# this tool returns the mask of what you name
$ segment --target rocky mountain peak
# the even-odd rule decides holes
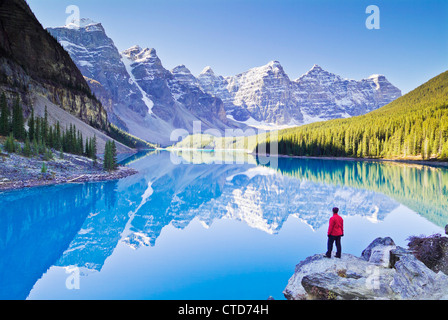
[[[211,67],[210,66],[206,66],[208,67],[205,67],[202,71],[199,76],[206,75],[211,76],[215,76],[215,74]]]
[[[314,64],[314,66],[306,73],[297,79],[296,82],[306,78],[317,78],[328,77],[334,79],[338,79],[342,80],[342,78],[332,73],[325,70],[320,66],[316,64]]]
[[[147,48],[143,49],[138,45],[136,45],[124,51],[123,52],[122,54],[135,62],[148,62],[153,63],[156,61],[160,61],[157,55],[156,50],[152,48]]]
[[[174,81],[176,81],[180,84],[188,85],[199,86],[198,81],[192,74],[188,68],[184,65],[180,65],[171,70],[171,74],[172,73],[174,77]]]
[[[171,73],[175,74],[192,75],[189,69],[184,65],[181,65],[177,66],[171,70]]]
[[[80,19],[72,19],[67,25],[63,26],[63,28],[70,29],[76,29],[74,30],[84,29],[85,31],[94,32],[96,31],[105,32],[105,31],[101,23],[96,22],[88,18],[82,18]]]
[[[367,78],[370,79],[385,79],[387,78],[383,75],[379,74],[374,74],[369,77]]]
[[[266,65],[273,68],[282,68],[282,66],[280,62],[278,61],[271,61]]]

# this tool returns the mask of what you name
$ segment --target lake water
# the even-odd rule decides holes
[[[359,255],[371,241],[380,236],[391,236],[398,245],[406,246],[408,237],[412,235],[443,233],[448,220],[448,173],[446,169],[404,164],[279,158],[275,167],[248,156],[233,163],[220,164],[210,161],[212,154],[203,153],[193,157],[165,152],[144,155],[140,154],[128,160],[128,165],[138,170],[140,174],[118,181],[57,186],[10,192],[0,194],[0,299],[242,299],[284,299],[282,292],[294,271],[295,265],[308,256],[326,251],[326,235],[331,209],[338,205],[345,220],[344,252]]]

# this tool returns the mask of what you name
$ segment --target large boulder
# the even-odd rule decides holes
[[[376,239],[362,252],[361,256],[364,260],[369,261],[371,257],[372,253],[375,249],[379,250],[382,247],[388,247],[395,246],[395,244],[393,240],[389,237],[382,238],[380,237]]]
[[[408,245],[413,254],[429,268],[434,272],[438,272],[440,271],[448,275],[448,237],[443,236],[439,234],[436,234],[431,236],[414,236],[409,238],[410,241]]]
[[[412,255],[403,255],[395,265],[396,272],[394,274],[393,280],[390,284],[391,289],[403,299],[410,300],[431,300],[448,299],[448,276],[441,272],[436,273],[427,267]]]
[[[448,299],[448,276],[441,272],[437,273],[431,270],[415,257],[410,251],[395,245],[391,238],[378,238],[369,245],[360,257],[348,254],[343,254],[341,259],[328,259],[322,254],[309,257],[297,265],[294,274],[290,279],[284,293],[285,297],[290,300],[311,299],[340,299],[344,300],[361,299],[373,300],[378,299]]]

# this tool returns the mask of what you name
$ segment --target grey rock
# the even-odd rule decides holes
[[[395,249],[397,247],[395,246],[392,245],[388,246],[377,246],[373,248],[369,259],[369,262],[374,264],[383,266],[384,267],[390,267],[390,261],[391,253],[390,255],[391,250]]]
[[[331,293],[334,298],[339,299],[385,299],[393,294],[385,283],[391,282],[394,270],[385,268],[372,264],[365,260],[349,254],[343,254],[341,259],[328,259],[319,254],[308,258],[296,266],[295,272],[289,281],[284,293],[285,297],[290,300],[299,300],[313,296],[316,289],[321,292]]]
[[[429,268],[435,272],[441,271],[448,275],[448,237],[443,236],[439,234],[435,234],[430,236],[411,237],[408,245],[410,249],[417,259],[421,261]]]
[[[314,298],[321,299],[342,299],[346,300],[357,299],[385,299],[390,300],[411,299],[415,300],[426,299],[448,299],[448,276],[441,272],[437,273],[431,270],[418,260],[408,250],[389,244],[394,242],[389,238],[378,238],[363,252],[368,254],[369,261],[364,257],[359,258],[348,254],[343,254],[342,259],[328,259],[320,255],[309,257],[296,266],[295,272],[284,291],[285,297],[290,300]],[[391,262],[384,258],[388,251]],[[381,260],[375,257],[381,253]],[[385,266],[393,263],[393,268]]]
[[[400,258],[406,255],[411,255],[412,253],[411,251],[398,246],[396,248],[391,250],[390,252],[389,267],[391,268],[395,268],[395,264],[400,260]]]
[[[393,240],[389,237],[382,238],[380,237],[376,239],[362,252],[361,256],[364,260],[369,261],[373,250],[375,247],[384,246],[395,246],[395,244]]]
[[[447,276],[441,272],[437,273],[434,272],[425,266],[422,262],[418,260],[412,255],[403,255],[395,265],[396,272],[390,285],[392,290],[401,296],[402,299],[419,299],[423,300],[427,299],[431,300],[440,299],[445,299],[448,295],[448,276]]]

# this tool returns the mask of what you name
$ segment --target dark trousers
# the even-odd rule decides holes
[[[335,242],[336,243],[337,253],[336,252],[336,257],[340,258],[342,253],[341,238],[341,236],[333,236],[329,235],[328,238],[327,250],[328,250],[326,254],[329,257],[331,257],[331,254],[333,250],[333,246]]]

